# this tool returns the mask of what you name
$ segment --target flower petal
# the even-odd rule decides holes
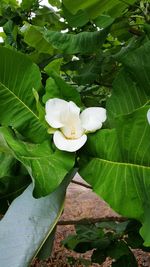
[[[150,108],[147,113],[147,118],[150,125]]]
[[[65,151],[72,152],[74,152],[78,150],[84,145],[87,140],[87,136],[85,134],[80,137],[81,138],[75,139],[69,139],[65,138],[65,137],[60,131],[56,131],[53,136],[53,139],[54,143],[58,149]]]
[[[83,128],[88,132],[93,132],[101,128],[102,127],[102,123],[106,120],[106,109],[99,107],[91,107],[86,109],[81,113],[80,117],[82,125]]]
[[[80,109],[74,102],[70,101],[68,102],[69,108],[69,112],[76,115],[79,115],[80,111]]]
[[[54,128],[58,128],[63,127],[62,117],[66,115],[66,112],[68,112],[68,102],[64,100],[56,98],[52,98],[54,99],[49,99],[46,103],[45,110],[46,108],[46,113],[45,118],[47,122],[50,126]]]

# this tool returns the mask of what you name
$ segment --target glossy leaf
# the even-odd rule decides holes
[[[25,9],[23,10],[28,10],[28,11],[32,9],[34,5],[38,4],[38,1],[36,0],[22,0],[21,4],[21,8]]]
[[[20,161],[24,165],[28,171],[34,182],[34,196],[39,197],[44,196],[49,194],[56,189],[73,166],[74,164],[74,153],[70,153],[64,152],[57,150],[53,150],[51,144],[50,140],[44,142],[40,144],[36,144],[26,143],[19,140],[13,135],[11,131],[5,128],[1,128],[1,132],[3,135],[8,145],[13,152],[16,159]]]
[[[149,74],[150,66],[150,41],[148,41],[134,51],[127,53],[124,56],[120,57],[120,61],[122,62],[125,67],[127,72],[129,72],[132,77],[132,78],[136,84],[138,84],[142,91],[149,95],[150,98],[150,88],[149,90],[150,80]]]
[[[67,21],[69,25],[69,26],[74,27],[80,27],[84,25],[89,21],[89,17],[86,11],[82,10],[80,10],[75,14],[73,14],[67,10],[68,9],[64,7],[66,6],[63,6],[63,10],[64,16]]]
[[[122,70],[117,76],[113,84],[113,89],[111,97],[107,99],[107,106],[108,118],[112,125],[114,124],[114,121],[117,116],[130,113],[131,112],[145,104],[150,98],[150,90],[149,93],[143,88],[139,88],[139,84],[132,80],[130,75],[124,70]]]
[[[114,22],[114,18],[108,15],[104,14],[103,14],[99,16],[94,20],[94,23],[100,28],[105,28],[109,26]]]
[[[79,53],[83,54],[92,53],[100,48],[104,42],[107,36],[108,30],[108,29],[103,30],[94,32],[82,32],[75,35],[76,34],[70,34],[45,30],[43,31],[43,35],[45,39],[49,42],[49,44],[53,46],[54,48],[59,50],[66,54],[75,54]]]
[[[87,144],[86,153],[88,154],[87,163],[83,157],[83,165],[80,174],[87,182],[91,184],[96,193],[106,200],[114,210],[126,217],[138,219],[142,222],[143,226],[141,232],[142,236],[145,241],[145,245],[150,246],[150,236],[146,233],[150,220],[148,211],[150,207],[149,189],[150,185],[149,177],[150,173],[150,161],[149,156],[150,144],[149,140],[150,132],[150,127],[146,118],[147,110],[150,108],[147,106],[127,115],[118,118],[116,130],[102,130],[95,134],[91,135]]]
[[[60,74],[60,69],[63,59],[61,58],[57,58],[59,59],[55,59],[48,64],[44,69],[46,73],[50,76],[51,76],[52,72],[54,72],[58,74]]]
[[[77,0],[75,1],[63,0],[63,3],[68,10],[73,14],[75,14],[80,10],[84,10],[88,13],[89,17],[93,19],[94,18],[101,14],[106,13],[110,14],[112,17],[116,17],[122,14],[123,10],[125,10],[129,5],[134,3],[136,1],[134,0],[128,0],[125,2],[121,2],[118,0],[93,0],[95,1],[87,0]]]
[[[31,184],[20,196],[14,200],[6,214],[0,223],[0,239],[4,241],[0,243],[0,261],[3,267],[13,266],[14,267],[26,267],[30,265],[31,261],[40,250],[43,245],[52,232],[62,212],[66,188],[70,180],[70,177],[66,177],[66,178],[56,191],[49,195],[43,198],[38,199],[34,199],[32,195],[33,186]],[[8,249],[7,253],[4,252]]]
[[[47,100],[51,98],[59,98],[63,99],[67,101],[71,101],[75,102],[78,106],[81,106],[81,102],[80,95],[76,88],[72,86],[65,82],[66,81],[57,74],[51,70],[51,74],[50,75],[51,77],[47,79],[46,84],[46,93],[43,97],[43,101],[45,104]]]
[[[0,102],[0,124],[7,126],[12,126],[22,133],[22,134],[35,142],[43,141],[47,135],[45,126],[40,122],[36,110],[35,101],[32,90],[33,88],[39,90],[41,84],[40,80],[41,78],[40,73],[38,67],[29,60],[26,56],[21,54],[17,52],[6,48],[0,47]]]
[[[52,55],[53,53],[53,48],[44,38],[42,34],[38,28],[38,27],[30,25],[31,24],[25,24],[24,27],[25,27],[24,36],[24,41],[29,45],[34,48],[41,53],[44,53]]]

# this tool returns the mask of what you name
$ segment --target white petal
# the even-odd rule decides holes
[[[88,132],[93,132],[101,128],[102,127],[102,123],[106,120],[106,109],[99,107],[91,107],[86,109],[81,113],[80,117],[82,125],[83,128]]]
[[[74,102],[70,101],[69,103],[68,101],[69,107],[69,112],[74,114],[79,115],[80,111],[80,109]]]
[[[45,110],[46,108],[46,113],[45,118],[49,125],[54,128],[58,128],[63,127],[63,125],[62,118],[65,117],[66,113],[67,111],[68,113],[68,102],[64,100],[56,98],[52,98],[54,99],[49,99],[46,103]]]
[[[147,118],[150,125],[150,108],[147,113]]]
[[[87,140],[87,136],[85,134],[80,137],[81,138],[75,139],[66,139],[64,135],[59,131],[56,131],[53,136],[54,143],[58,149],[65,151],[72,152],[74,152],[78,150],[84,145]]]

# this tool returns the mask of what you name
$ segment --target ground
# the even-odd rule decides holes
[[[64,248],[61,242],[67,235],[74,232],[74,227],[73,222],[86,219],[91,220],[98,220],[102,218],[120,218],[120,216],[116,213],[102,200],[94,193],[88,188],[72,183],[71,183],[67,191],[67,196],[66,198],[64,211],[60,219],[59,224],[57,228],[54,245],[52,256],[47,261],[43,261],[35,260],[31,267],[84,267],[85,265],[79,263],[78,259],[80,259],[81,255],[77,253],[71,252]],[[134,253],[137,259],[139,267],[150,267],[150,253],[145,253],[139,250],[135,250]],[[110,259],[107,259],[106,262],[101,265],[97,264],[93,264],[89,266],[96,267],[110,267],[111,263]],[[73,256],[77,259],[76,264],[74,263],[68,263],[68,259]],[[88,252],[83,256],[87,261],[90,257],[90,252]],[[78,175],[74,178],[79,182],[84,182]],[[71,223],[67,225],[61,225],[67,223]]]

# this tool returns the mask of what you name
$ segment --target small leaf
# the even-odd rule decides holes
[[[60,73],[60,67],[63,59],[61,58],[57,58],[59,59],[55,59],[48,64],[44,69],[45,72],[50,76],[51,76],[51,73],[54,72],[58,74]]]
[[[45,104],[47,100],[51,98],[59,98],[63,99],[67,101],[72,101],[74,102],[79,106],[83,105],[81,103],[80,95],[76,88],[69,84],[64,81],[59,75],[54,72],[51,72],[51,77],[47,79],[46,84],[46,93],[43,97],[43,101]]]

